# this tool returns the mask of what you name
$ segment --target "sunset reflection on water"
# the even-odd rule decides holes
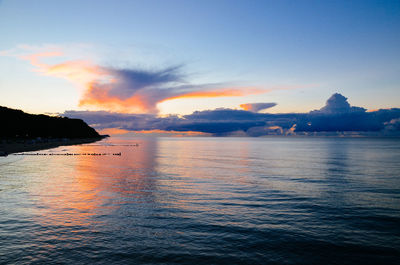
[[[399,237],[397,225],[400,220],[398,194],[400,190],[399,173],[400,146],[398,141],[385,139],[269,138],[120,138],[108,139],[92,144],[63,147],[42,151],[46,156],[13,156],[0,160],[0,244],[0,263],[42,263],[56,260],[62,263],[180,263],[193,264],[206,260],[216,264],[236,263],[255,264],[282,259],[317,264],[352,258],[355,251],[359,260],[367,262],[371,259],[371,245],[377,250],[372,259],[388,264],[397,258],[394,243]],[[302,253],[298,252],[298,246],[305,246]],[[63,156],[67,153],[78,155]]]
[[[152,194],[155,189],[154,176],[154,170],[156,141],[146,141],[140,143],[140,147],[132,145],[126,146],[115,143],[108,145],[84,145],[69,147],[62,147],[42,152],[54,153],[73,153],[79,155],[71,156],[59,156],[33,157],[25,158],[39,164],[41,168],[46,169],[37,173],[42,174],[41,181],[32,183],[29,188],[30,197],[36,198],[35,203],[39,206],[34,208],[36,217],[43,223],[55,225],[75,226],[88,225],[96,221],[93,217],[100,214],[108,214],[120,205],[129,201],[140,202],[144,200],[152,200]],[[115,156],[114,153],[122,153],[122,156]],[[83,155],[95,153],[104,155]]]

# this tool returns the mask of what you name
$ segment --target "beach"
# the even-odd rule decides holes
[[[0,140],[0,156],[6,156],[10,154],[24,152],[36,151],[54,148],[61,146],[77,145],[95,142],[103,139],[107,136],[100,136],[102,137],[90,138],[85,138],[67,139],[69,138],[57,139],[40,138],[34,139],[6,139]]]

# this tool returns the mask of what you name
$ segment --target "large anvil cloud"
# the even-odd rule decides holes
[[[127,113],[158,113],[157,104],[164,101],[181,98],[199,98],[243,96],[247,95],[265,93],[271,90],[248,86],[230,86],[225,83],[203,84],[194,84],[187,81],[187,77],[182,72],[182,66],[167,67],[162,69],[151,70],[143,69],[124,69],[100,66],[84,60],[65,61],[61,63],[51,64],[42,62],[47,58],[62,56],[62,52],[43,52],[22,57],[30,62],[35,66],[35,70],[44,75],[53,76],[66,79],[84,88],[79,104],[81,106],[93,106],[97,109]]]

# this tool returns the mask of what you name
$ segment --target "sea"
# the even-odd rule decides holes
[[[163,137],[124,138],[112,137],[95,143],[60,147],[43,151],[29,152],[0,158],[0,264],[400,264],[400,139],[391,138],[280,137],[263,138]]]

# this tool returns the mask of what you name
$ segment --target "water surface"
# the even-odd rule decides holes
[[[0,159],[0,263],[11,264],[37,263],[64,264],[244,264],[397,264],[400,259],[400,139],[346,138],[316,138],[272,137],[268,138],[111,138],[92,144],[62,147],[39,152],[47,156],[11,156]],[[68,156],[54,155],[64,153],[81,154]],[[103,156],[83,155],[93,153],[108,154]],[[121,152],[121,156],[111,154]]]

